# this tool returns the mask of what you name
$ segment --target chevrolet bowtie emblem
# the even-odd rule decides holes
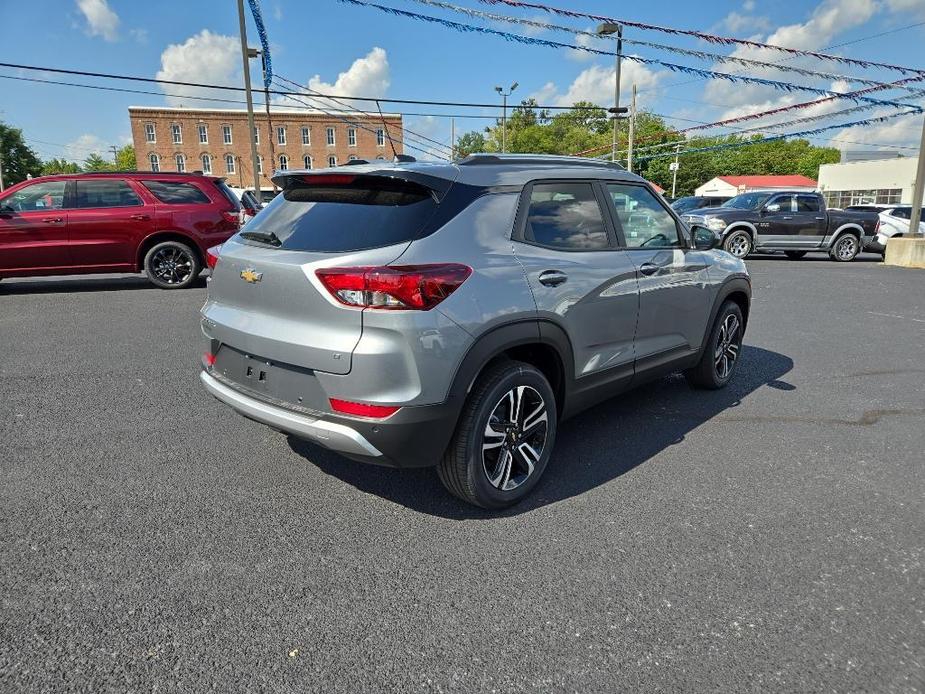
[[[240,276],[243,280],[249,283],[254,283],[258,282],[262,280],[263,273],[256,271],[250,268],[246,268],[245,270],[241,271]]]

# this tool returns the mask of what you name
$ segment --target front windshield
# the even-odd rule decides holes
[[[723,207],[742,209],[758,209],[765,203],[770,196],[766,193],[745,193],[731,198],[720,206]]]
[[[684,212],[696,208],[698,204],[698,199],[695,197],[684,197],[678,199],[671,203],[671,207],[678,212]]]

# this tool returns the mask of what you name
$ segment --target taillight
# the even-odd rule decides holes
[[[210,269],[214,269],[219,259],[222,245],[220,244],[209,248],[206,252],[206,261],[207,265]]]
[[[206,366],[211,367],[215,364],[216,359],[216,355],[215,355],[210,352],[208,352],[203,355],[203,361]]]
[[[243,211],[246,216],[252,217],[256,216],[257,212],[258,211],[254,208],[250,207],[245,207],[244,206]]]
[[[875,226],[875,234],[878,233],[879,233],[881,226],[881,221],[878,217],[878,219]]]
[[[384,310],[429,310],[441,302],[460,286],[472,273],[472,268],[461,264],[435,264],[429,265],[331,268],[318,269],[315,274],[337,301],[348,306]]]
[[[385,406],[354,402],[331,398],[329,401],[333,411],[347,414],[375,418],[385,418],[390,416],[401,408],[397,406]]]
[[[240,218],[238,210],[227,210],[222,212],[223,219],[228,222],[236,226],[240,226]]]

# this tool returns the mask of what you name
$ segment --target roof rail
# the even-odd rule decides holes
[[[342,166],[347,166],[360,165],[369,164],[369,161],[364,159],[350,159],[345,162]]]
[[[558,155],[526,154],[471,154],[456,163],[461,166],[516,164],[535,166],[539,165],[580,166],[598,168],[611,168],[621,170],[626,170],[620,165],[613,162],[590,158]]]

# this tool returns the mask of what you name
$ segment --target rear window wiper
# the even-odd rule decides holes
[[[282,242],[276,234],[272,232],[248,231],[244,231],[239,235],[243,238],[260,242],[276,247],[282,246]]]

